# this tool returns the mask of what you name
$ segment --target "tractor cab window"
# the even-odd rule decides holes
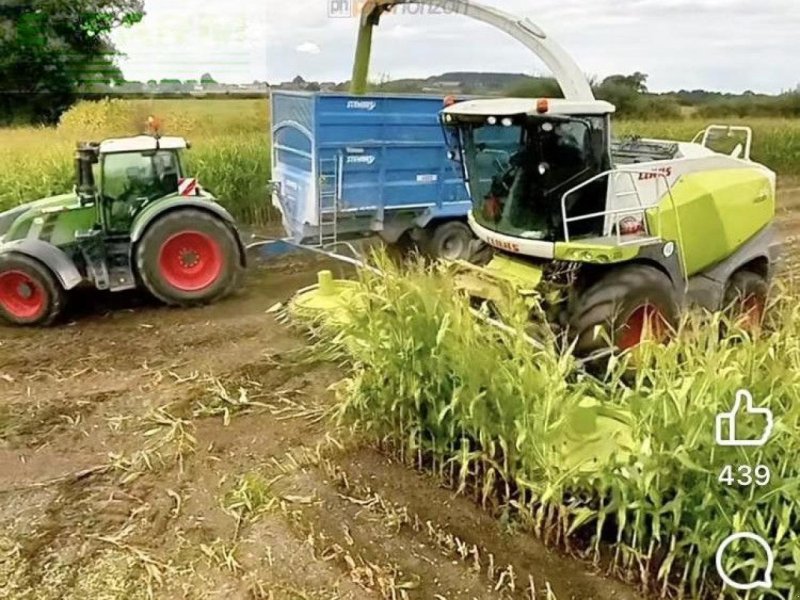
[[[108,154],[103,157],[101,187],[106,222],[109,230],[122,232],[128,230],[135,216],[145,205],[151,201],[177,192],[180,174],[180,165],[177,155],[174,151],[138,152]]]
[[[607,168],[607,133],[605,117],[571,118],[517,118],[491,123],[487,121],[461,125],[467,171],[473,203],[473,216],[482,225],[496,231],[530,239],[556,241],[562,229],[561,198],[566,191]],[[570,199],[570,204],[581,203],[580,214],[602,211],[605,203],[605,191],[593,189],[580,192]],[[591,202],[584,202],[586,194],[591,196]],[[588,227],[595,227],[598,223],[590,223]]]

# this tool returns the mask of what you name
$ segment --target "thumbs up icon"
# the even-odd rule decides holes
[[[768,408],[755,406],[752,394],[746,390],[739,390],[736,394],[735,402],[731,411],[717,415],[716,420],[716,443],[721,446],[752,447],[764,446],[768,440],[774,428],[774,417],[772,411]],[[737,420],[753,419],[753,417],[765,419],[765,428],[760,438],[756,439],[740,439],[737,434]]]

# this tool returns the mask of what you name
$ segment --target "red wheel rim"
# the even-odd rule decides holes
[[[663,342],[669,335],[669,326],[662,312],[655,306],[647,304],[639,307],[632,312],[623,326],[617,346],[623,351],[634,348],[644,342],[648,341]]]
[[[181,291],[190,292],[200,291],[210,286],[217,281],[223,270],[222,253],[218,242],[209,235],[195,231],[185,231],[175,234],[165,241],[160,250],[159,257],[159,269],[164,280],[171,286]]]
[[[47,300],[47,295],[43,287],[29,275],[20,271],[8,271],[0,274],[0,304],[6,312],[16,319],[25,320],[31,320],[41,315],[45,309]]]
[[[758,331],[761,327],[766,311],[766,303],[765,299],[755,294],[751,294],[741,302],[741,312],[740,323],[741,327],[747,331],[754,332]]]

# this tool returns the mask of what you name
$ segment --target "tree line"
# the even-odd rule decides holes
[[[628,75],[613,75],[591,83],[597,98],[608,101],[616,106],[618,115],[622,117],[644,119],[659,119],[680,118],[689,113],[703,118],[726,117],[766,117],[795,118],[800,117],[800,88],[777,95],[767,95],[750,92],[734,94],[702,90],[684,90],[659,94],[650,93],[647,85],[648,75],[640,72]],[[503,95],[525,97],[561,97],[561,91],[554,78],[531,78],[503,90]]]
[[[119,54],[111,41],[110,34],[115,28],[132,26],[142,20],[144,13],[144,0],[1,0],[0,5],[0,121],[54,122],[75,100],[81,87],[124,79],[115,61]]]

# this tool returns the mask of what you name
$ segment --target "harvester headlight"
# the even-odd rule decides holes
[[[452,115],[448,114],[446,114],[444,118],[447,123],[451,123],[453,120],[453,119]]]
[[[619,224],[619,228],[622,235],[635,235],[644,232],[644,224],[642,220],[633,216],[628,216],[620,220]]]
[[[496,125],[497,123],[497,118],[493,116],[491,116],[487,118],[487,123],[490,125]]]
[[[502,119],[501,124],[505,127],[511,127],[513,123],[512,119],[508,117]]]

